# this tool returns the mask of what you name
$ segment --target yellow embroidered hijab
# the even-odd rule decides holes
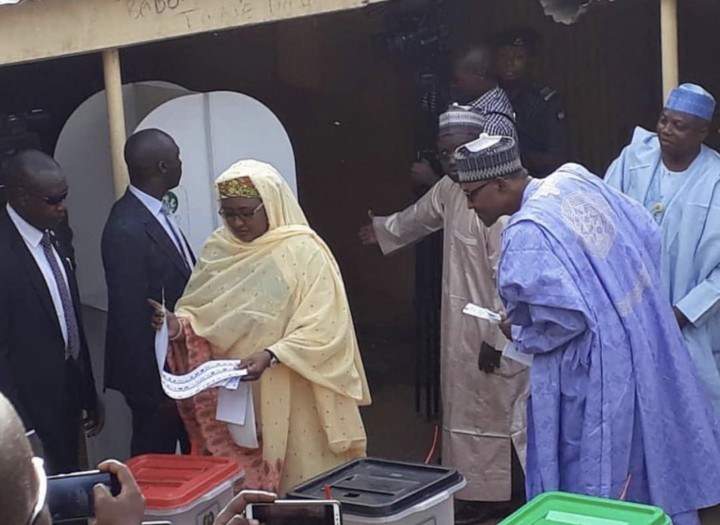
[[[251,242],[239,241],[225,226],[216,230],[207,241],[184,294],[177,306],[176,314],[190,322],[195,333],[209,341],[215,358],[243,358],[266,348],[275,353],[282,365],[266,371],[261,378],[262,418],[264,427],[268,416],[277,420],[279,411],[285,414],[288,410],[293,381],[290,370],[312,384],[315,403],[333,453],[343,452],[364,446],[365,436],[356,406],[370,403],[370,396],[341,275],[331,251],[310,227],[292,191],[276,170],[267,164],[252,160],[242,160],[231,167],[216,180],[217,186],[236,179],[249,178],[259,193],[268,216],[269,228],[265,234]],[[267,432],[263,450],[268,452]],[[283,443],[276,443],[272,447],[284,449]]]

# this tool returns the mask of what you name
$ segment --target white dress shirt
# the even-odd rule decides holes
[[[130,184],[129,189],[149,211],[164,230],[183,258],[187,261],[188,267],[192,269],[194,264],[189,252],[189,248],[179,227],[175,222],[173,217],[169,215],[165,216],[162,212],[163,202],[154,197],[131,185]],[[180,239],[181,245],[176,241]],[[172,221],[171,225],[168,221]]]
[[[11,220],[20,234],[42,273],[50,294],[63,336],[66,346],[68,343],[68,337],[66,321],[59,289],[50,265],[46,257],[41,243],[43,236],[43,232],[30,224],[25,220],[8,204],[6,207],[8,214]],[[53,246],[52,250],[65,280],[65,286],[69,287],[65,266],[55,248]]]

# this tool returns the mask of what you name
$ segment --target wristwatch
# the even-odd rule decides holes
[[[280,362],[276,356],[273,352],[267,349],[263,350],[269,354],[271,358],[269,367],[272,368],[276,366]]]

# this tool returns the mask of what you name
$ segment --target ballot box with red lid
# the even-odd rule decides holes
[[[211,525],[218,514],[233,497],[233,485],[243,478],[243,473],[236,462],[228,458],[188,455],[169,455],[151,454],[136,457],[129,460],[128,465],[139,485],[146,500],[145,520],[169,521],[174,525]]]

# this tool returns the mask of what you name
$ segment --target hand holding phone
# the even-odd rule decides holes
[[[116,478],[109,473],[95,470],[91,471],[57,475],[48,477],[47,501],[53,523],[62,523],[68,521],[81,520],[93,517],[95,513],[94,498],[94,487],[101,484],[115,494],[120,493],[120,487]]]
[[[144,500],[137,485],[128,468],[120,462],[112,460],[101,464],[98,470],[53,476],[48,477],[48,505],[54,524],[97,517],[96,525],[136,525],[141,522],[144,514]]]
[[[93,490],[95,507],[96,525],[136,525],[142,521],[145,509],[145,501],[138,485],[128,467],[114,459],[99,464],[99,470],[111,474],[119,483],[120,492],[114,492],[102,484],[94,486]]]
[[[329,500],[277,500],[273,503],[252,503],[247,505],[245,513],[248,520],[255,520],[264,525],[342,525],[341,509],[339,501]]]
[[[274,493],[259,491],[253,491],[247,490],[239,493],[219,514],[212,525],[248,525],[249,522],[243,517],[247,506],[252,503],[271,503],[275,501],[277,497]]]

